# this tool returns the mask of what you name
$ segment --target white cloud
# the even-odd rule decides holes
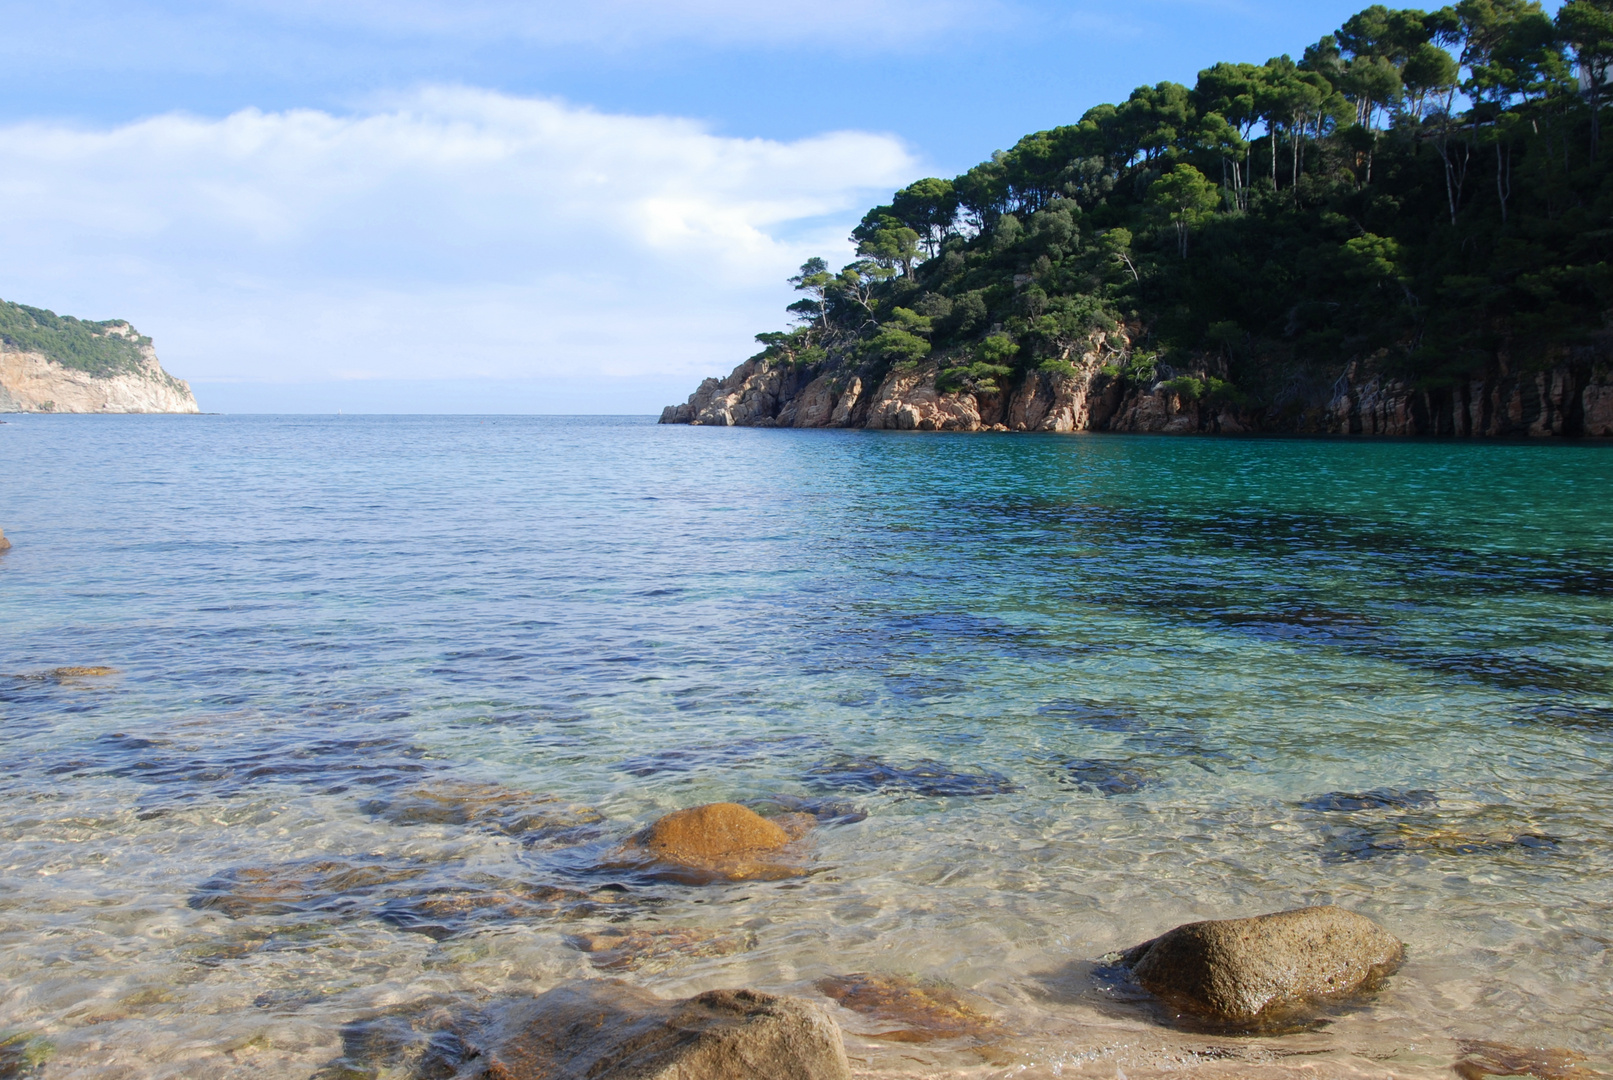
[[[554,101],[438,87],[359,115],[246,110],[220,119],[169,114],[105,130],[32,123],[0,129],[9,157],[0,175],[0,244],[12,255],[0,269],[0,296],[87,317],[128,317],[154,338],[169,369],[198,380],[300,381],[348,377],[424,378],[697,375],[725,369],[742,356],[753,332],[780,324],[787,291],[781,280],[810,253],[845,256],[844,234],[865,206],[919,174],[913,155],[891,136],[844,131],[791,142],[721,137],[685,119],[604,114]]]

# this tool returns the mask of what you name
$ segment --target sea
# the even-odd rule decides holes
[[[488,1009],[580,978],[616,978],[669,997],[740,985],[817,1000],[839,1020],[858,1076],[1445,1076],[1459,1059],[1573,1077],[1613,1062],[1613,446],[1586,443],[892,433],[662,427],[643,417],[22,416],[0,425],[0,526],[15,547],[0,557],[0,1077],[414,1077],[455,1009]],[[1407,944],[1407,963],[1380,991],[1294,1031],[1240,1036],[1182,1029],[1122,983],[1113,956],[1180,923],[1335,903],[1375,918]],[[801,873],[776,879],[696,883],[628,872],[612,853],[661,814],[719,800],[813,816]],[[896,1004],[860,1013],[825,994],[851,977],[875,981]]]

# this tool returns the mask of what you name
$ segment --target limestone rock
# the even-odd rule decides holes
[[[477,1053],[460,1077],[493,1080],[820,1080],[849,1080],[851,1074],[838,1027],[820,1009],[799,1000],[747,990],[714,990],[683,1001],[668,1001],[618,982],[582,982],[561,986],[510,1010],[486,1030],[470,1038]]]
[[[1139,984],[1166,1004],[1199,1020],[1236,1029],[1280,1028],[1303,1017],[1309,1010],[1374,988],[1398,968],[1404,956],[1404,945],[1372,920],[1333,906],[1320,906],[1243,919],[1208,921],[1184,925],[1126,952],[1121,960]]]
[[[0,412],[89,413],[199,413],[199,408],[187,383],[164,372],[150,343],[138,344],[139,364],[112,374],[94,374],[61,365],[40,353],[0,343]],[[102,333],[139,342],[145,342],[128,323],[116,322],[102,325]]]

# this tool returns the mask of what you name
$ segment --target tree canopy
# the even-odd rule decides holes
[[[1438,10],[1367,8],[1312,45],[1261,64],[1223,61],[1200,72],[1191,86],[1168,81],[1138,88],[1125,102],[1090,107],[1073,123],[1030,134],[958,177],[920,179],[868,212],[853,234],[859,259],[836,273],[814,259],[797,275],[796,331],[762,336],[771,356],[857,368],[867,376],[933,358],[944,388],[996,394],[1016,372],[1067,369],[1074,351],[1100,331],[1124,326],[1133,349],[1112,362],[1118,378],[1152,378],[1151,358],[1214,356],[1227,368],[1218,392],[1277,402],[1293,379],[1360,360],[1428,387],[1467,378],[1504,359],[1516,369],[1604,350],[1613,286],[1613,190],[1599,142],[1613,48],[1613,0],[1569,0],[1553,18],[1534,0],[1465,0]]]

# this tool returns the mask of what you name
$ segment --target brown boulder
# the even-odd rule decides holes
[[[10,549],[12,545],[4,536],[3,530],[0,530],[0,553]]]
[[[850,1072],[839,1029],[821,1010],[802,1001],[748,990],[713,990],[683,1001],[668,1001],[619,982],[582,982],[562,986],[515,1007],[472,1039],[475,1065],[458,1075],[489,1080],[780,1080],[849,1080]]]
[[[800,874],[802,869],[791,860],[790,844],[801,838],[810,827],[811,820],[801,815],[784,815],[788,820],[768,820],[748,808],[732,803],[717,803],[669,813],[629,841],[621,854],[631,861],[645,861],[688,872],[681,875],[696,880],[724,879],[729,880],[776,879]]]
[[[1279,1030],[1305,1018],[1319,1006],[1372,990],[1397,969],[1404,958],[1404,945],[1372,920],[1333,906],[1320,906],[1242,919],[1209,921],[1185,925],[1127,951],[1121,961],[1140,985],[1173,1009],[1210,1024],[1236,1029]]]

